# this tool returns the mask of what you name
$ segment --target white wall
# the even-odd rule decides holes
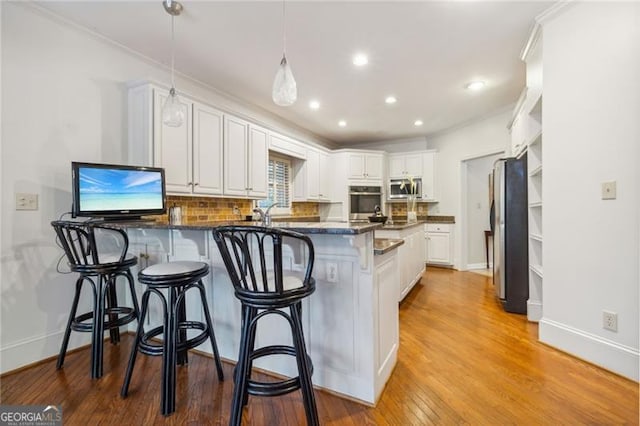
[[[543,292],[543,316],[539,329],[541,341],[638,381],[639,315],[639,206],[640,182],[638,168],[640,156],[640,3],[585,2],[573,5],[543,25],[543,197],[544,269]],[[601,200],[601,182],[617,180],[617,200]],[[602,329],[602,310],[618,313],[618,332]]]
[[[462,210],[462,198],[461,165],[463,160],[503,151],[510,142],[510,136],[506,126],[511,117],[511,108],[497,113],[484,119],[436,136],[429,139],[429,148],[438,150],[435,167],[436,171],[435,179],[439,203],[429,205],[429,215],[453,215],[456,219],[454,266],[460,268],[460,263],[463,238],[467,235],[460,227],[459,222]]]
[[[467,231],[466,242],[466,261],[468,266],[486,268],[487,258],[484,231],[490,229],[489,213],[490,211],[489,188],[489,180],[488,175],[492,172],[494,162],[502,155],[492,155],[470,160],[466,162],[466,194],[462,195],[466,197],[466,227]],[[491,240],[489,240],[489,262],[492,262],[492,247]]]
[[[168,81],[167,69],[130,51],[60,21],[30,6],[13,2],[0,2],[2,10],[2,138],[1,177],[3,200],[1,207],[1,295],[0,372],[4,372],[57,353],[71,301],[74,277],[55,272],[61,251],[55,244],[50,221],[70,210],[71,160],[126,163],[127,123],[127,81],[142,79]],[[303,136],[317,144],[327,143],[279,121],[267,113],[203,87],[192,81],[178,77],[176,82],[178,89],[210,101],[220,108],[257,118],[260,123],[293,136]],[[14,211],[15,192],[36,193],[39,197],[39,211]],[[73,333],[72,346],[79,344],[78,333]]]

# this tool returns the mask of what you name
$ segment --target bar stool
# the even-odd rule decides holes
[[[162,356],[161,397],[161,410],[164,417],[172,414],[175,410],[176,364],[182,365],[188,362],[186,352],[210,339],[219,380],[222,381],[224,377],[202,279],[209,273],[209,267],[207,263],[191,261],[176,261],[152,265],[139,272],[138,281],[147,286],[142,298],[142,311],[121,392],[123,398],[127,397],[136,357],[138,352],[152,356]],[[198,288],[206,322],[186,320],[185,303],[186,292],[193,288]],[[149,300],[152,293],[159,297],[163,310],[163,324],[144,333],[144,320],[148,312]],[[191,338],[187,338],[187,330],[201,330],[199,334]],[[151,339],[163,334],[163,343],[152,343]],[[168,294],[168,303],[166,298],[161,289],[166,289]]]
[[[240,349],[234,375],[235,384],[230,425],[241,425],[242,407],[248,403],[248,395],[261,396],[278,396],[301,389],[308,425],[318,425],[319,421],[311,379],[313,368],[311,360],[306,351],[301,318],[302,300],[315,292],[315,280],[311,277],[314,261],[314,246],[307,236],[295,232],[273,228],[242,226],[225,226],[213,229],[213,235],[235,289],[235,296],[240,300],[242,307],[242,319]],[[295,357],[299,376],[278,382],[259,382],[251,379],[252,364],[255,359],[271,355],[291,355]],[[273,345],[255,349],[255,339],[258,320],[269,314],[278,314],[288,321],[292,332],[293,346]],[[303,277],[284,276],[283,271],[283,240],[285,245],[301,247],[299,259],[307,264]]]
[[[100,378],[103,374],[103,339],[105,330],[109,330],[111,343],[116,344],[120,342],[119,328],[139,318],[139,310],[130,267],[137,265],[137,257],[128,253],[128,238],[125,231],[105,224],[67,221],[54,221],[50,223],[57,234],[58,240],[64,251],[71,271],[79,273],[74,296],[56,367],[60,370],[63,366],[71,331],[92,332],[91,347],[91,379]],[[82,287],[85,282],[90,282],[93,295],[93,310],[82,314],[76,315]],[[118,277],[123,277],[127,280],[132,299],[133,307],[119,306],[117,301],[116,282]],[[102,243],[99,251],[96,234],[100,234]]]

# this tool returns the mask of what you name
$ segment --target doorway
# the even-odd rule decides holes
[[[485,231],[490,231],[490,222],[489,218],[491,202],[489,188],[489,176],[492,172],[495,161],[503,156],[503,151],[487,154],[463,160],[461,165],[462,177],[462,197],[461,222],[462,226],[461,245],[461,270],[473,270],[490,274],[492,266],[493,244],[491,237],[487,238]]]

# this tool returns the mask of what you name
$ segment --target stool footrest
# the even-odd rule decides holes
[[[247,387],[247,391],[250,395],[259,396],[280,396],[297,390],[301,388],[301,384],[299,376],[287,379],[273,382],[262,382],[249,379]],[[254,350],[250,355],[251,360],[265,356],[274,355],[285,355],[296,356],[296,351],[294,347],[281,345],[270,345]],[[310,357],[306,356],[309,364],[310,373],[313,374],[313,366]]]
[[[104,314],[107,315],[125,315],[114,321],[105,320],[103,323],[104,330],[107,330],[125,325],[137,319],[137,315],[134,308],[124,307],[115,307],[111,308],[106,308]],[[77,316],[71,321],[71,329],[75,331],[84,332],[91,332],[93,329],[93,323],[85,321],[93,319],[94,312],[88,312]]]
[[[179,329],[184,330],[195,329],[203,331],[197,335],[184,341],[177,342],[175,350],[179,352],[197,347],[209,338],[208,330],[205,323],[197,321],[184,321],[179,323]],[[150,330],[142,335],[138,350],[145,355],[156,356],[161,356],[163,353],[163,345],[149,342],[151,339],[164,333],[164,326],[161,325]]]

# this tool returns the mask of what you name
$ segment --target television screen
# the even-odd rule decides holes
[[[113,219],[122,218],[126,219],[138,218],[142,215],[165,214],[166,208],[164,169],[160,168],[86,163],[72,162],[73,188],[73,216],[92,217],[105,217]]]

